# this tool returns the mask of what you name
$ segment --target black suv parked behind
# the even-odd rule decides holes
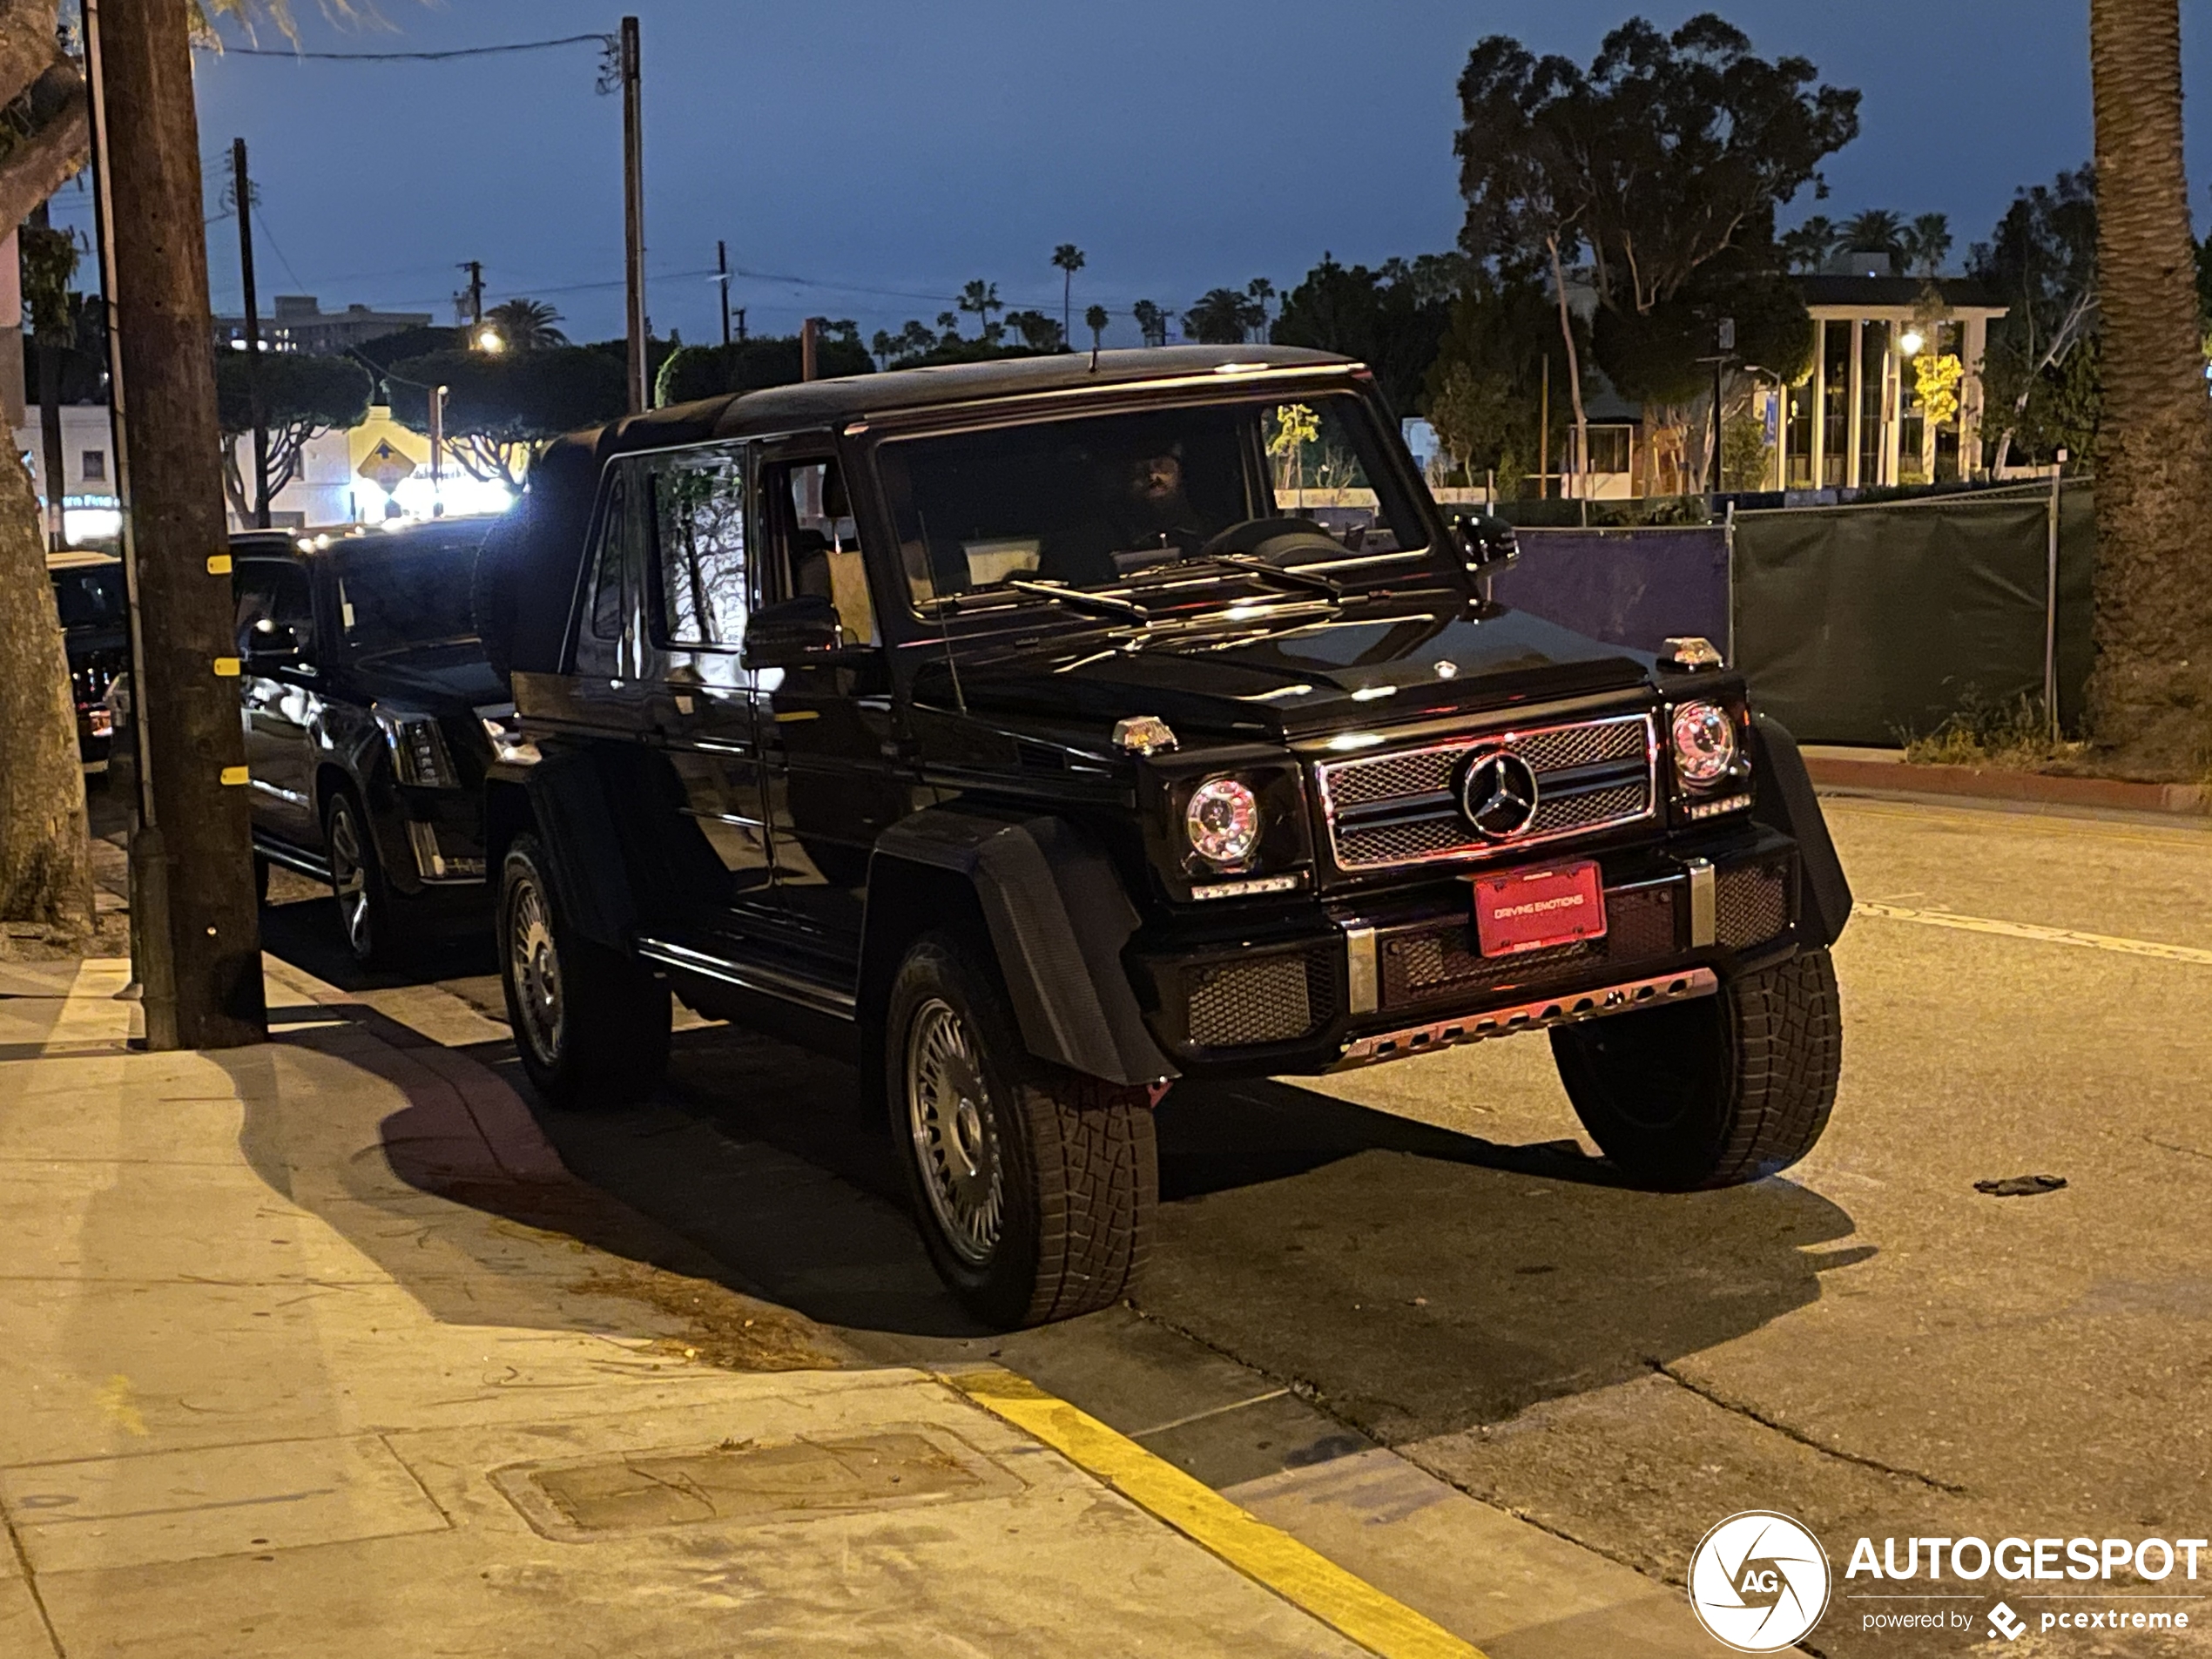
[[[539,1089],[564,1104],[619,1103],[651,1088],[667,1051],[671,988],[689,1004],[853,1055],[887,1112],[934,1262],[974,1312],[1002,1325],[1068,1317],[1121,1296],[1143,1258],[1157,1189],[1151,1107],[1178,1076],[1318,1073],[1545,1027],[1575,1109],[1606,1155],[1634,1180],[1678,1190],[1748,1181],[1797,1161],[1823,1130],[1841,1062],[1831,945],[1851,901],[1795,746],[1701,640],[1655,662],[1491,603],[1486,574],[1514,553],[1502,523],[1445,519],[1402,451],[1365,368],[1315,352],[1163,348],[925,369],[784,388],[656,412],[555,444],[480,561],[479,622],[542,760],[493,769],[486,804],[507,996],[522,1059]]]
[[[110,685],[129,665],[127,604],[121,562],[115,555],[88,550],[71,550],[50,555],[47,561],[71,673],[81,755],[89,769],[103,770],[110,759],[113,717],[105,699]]]
[[[327,532],[246,532],[233,536],[233,586],[254,849],[266,892],[267,866],[279,863],[333,884],[347,947],[362,963],[388,967],[438,934],[482,926],[488,909],[482,807],[483,775],[497,753],[527,756],[508,729],[512,709],[475,637],[471,597],[476,554],[489,520],[435,520]]]

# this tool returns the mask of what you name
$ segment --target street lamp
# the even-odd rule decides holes
[[[480,329],[475,337],[475,342],[478,349],[489,354],[497,354],[506,348],[506,342],[496,328],[488,326]]]
[[[1899,346],[1907,357],[1918,357],[1925,344],[1924,336],[1916,329],[1908,329],[1900,338]]]

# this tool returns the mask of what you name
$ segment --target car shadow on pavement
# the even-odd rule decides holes
[[[1503,1146],[1276,1081],[1177,1089],[1160,1111],[1163,1224],[1142,1302],[1147,1312],[1264,1371],[1308,1380],[1339,1414],[1386,1442],[1500,1422],[1541,1399],[1603,1387],[1739,1337],[1821,1296],[1821,1274],[1871,1258],[1871,1247],[1828,1248],[1854,1234],[1851,1217],[1828,1199],[1782,1177],[1718,1191],[1671,1194],[1637,1190],[1570,1141]]]
[[[496,954],[488,927],[477,927],[424,946],[418,961],[401,971],[365,969],[347,950],[341,933],[336,907],[326,887],[317,887],[310,897],[277,897],[260,908],[262,948],[330,985],[349,993],[395,988],[442,977],[497,974]],[[287,886],[303,893],[312,885],[287,873]]]
[[[1817,1249],[1852,1234],[1851,1218],[1831,1202],[1783,1179],[1701,1195],[1639,1192],[1569,1141],[1503,1145],[1342,1101],[1289,1082],[1181,1085],[1159,1109],[1163,1202],[1158,1243],[1136,1306],[1273,1375],[1312,1380],[1351,1419],[1386,1440],[1499,1420],[1537,1399],[1604,1386],[1748,1332],[1820,1295],[1819,1275],[1872,1252]],[[651,1105],[621,1114],[554,1113],[537,1104],[511,1060],[500,1066],[575,1173],[705,1250],[733,1284],[866,1339],[977,1334],[936,1280],[907,1215],[888,1135],[861,1107],[854,1069],[739,1028],[708,1027],[677,1036],[667,1087]]]

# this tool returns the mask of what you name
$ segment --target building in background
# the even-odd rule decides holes
[[[60,484],[64,540],[71,546],[113,544],[120,538],[120,504],[116,485],[109,409],[105,404],[64,403],[60,406],[64,467]],[[43,508],[49,502],[51,492],[37,407],[30,408],[13,429],[17,450],[30,473]]]
[[[338,313],[322,313],[316,295],[274,295],[272,312],[260,320],[260,332],[265,350],[315,354],[338,354],[388,334],[430,326],[431,314],[381,312],[356,303]],[[212,320],[217,345],[243,351],[246,341],[244,316],[218,316]]]

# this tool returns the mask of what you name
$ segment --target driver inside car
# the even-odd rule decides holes
[[[1143,569],[1197,551],[1212,531],[1186,492],[1184,443],[1177,440],[1152,445],[1136,454],[1115,457],[1085,457],[1082,463],[1092,482],[1099,511],[1052,542],[1041,565],[1041,576],[1081,586],[1105,584]]]

